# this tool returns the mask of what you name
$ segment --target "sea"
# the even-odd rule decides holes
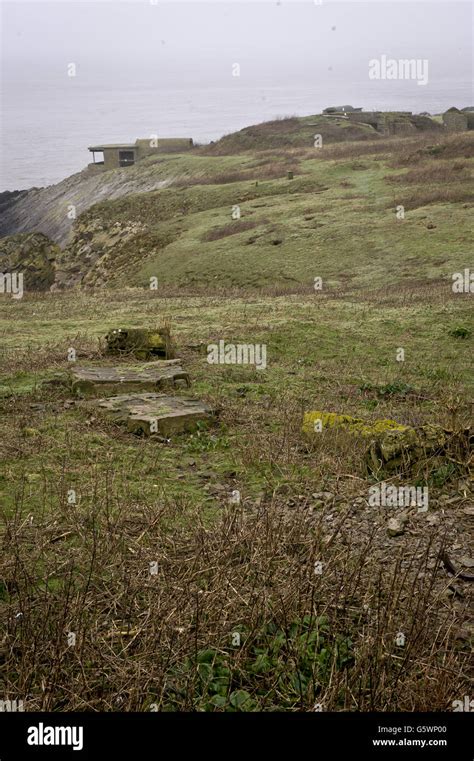
[[[189,137],[198,143],[207,143],[229,133],[266,120],[293,115],[304,116],[320,113],[326,106],[348,104],[368,110],[400,110],[439,113],[454,105],[460,108],[471,105],[472,96],[471,83],[467,81],[437,80],[424,86],[412,81],[352,81],[303,83],[266,86],[241,86],[238,81],[227,87],[205,87],[173,88],[139,80],[124,82],[115,77],[100,81],[78,77],[44,78],[33,76],[16,80],[14,76],[3,78],[1,96],[0,171],[0,191],[52,185],[83,168],[92,160],[87,146],[101,143],[134,142],[136,138],[163,137]]]

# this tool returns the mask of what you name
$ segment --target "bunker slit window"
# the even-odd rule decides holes
[[[134,151],[121,150],[119,153],[119,163],[120,167],[124,167],[129,166],[134,164]]]

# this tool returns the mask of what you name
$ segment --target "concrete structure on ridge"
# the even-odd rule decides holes
[[[103,166],[105,170],[131,166],[142,159],[148,156],[161,153],[178,153],[189,150],[193,147],[193,140],[190,138],[152,138],[146,139],[137,139],[133,144],[106,144],[91,146],[87,149],[93,154],[93,166]],[[102,154],[103,160],[96,161],[95,153]]]

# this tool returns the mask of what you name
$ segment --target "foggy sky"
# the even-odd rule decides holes
[[[311,0],[300,2],[289,0],[258,2],[164,2],[103,0],[99,2],[27,2],[13,0],[2,3],[2,75],[9,80],[40,77],[45,67],[64,77],[67,63],[74,62],[83,81],[100,81],[101,75],[113,73],[117,80],[133,83],[137,79],[174,87],[232,85],[232,63],[240,63],[239,86],[306,84],[318,80],[367,79],[368,60],[385,55],[395,58],[429,59],[430,80],[454,79],[470,80],[472,71],[472,6],[465,2],[427,1],[414,3],[402,0],[395,2],[337,2],[326,0],[319,6]]]

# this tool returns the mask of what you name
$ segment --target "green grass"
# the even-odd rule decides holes
[[[94,223],[104,227],[92,233],[92,244],[103,246],[108,242],[110,226],[139,221],[143,226],[131,240],[110,245],[108,261],[99,259],[88,274],[89,284],[104,276],[110,288],[25,295],[22,300],[0,297],[0,510],[8,532],[1,572],[0,598],[10,622],[21,601],[24,620],[10,634],[9,694],[29,694],[34,709],[117,710],[116,695],[124,696],[123,710],[147,710],[156,701],[162,710],[312,710],[316,701],[324,701],[325,710],[445,710],[454,697],[468,689],[463,675],[463,644],[451,645],[440,618],[462,623],[462,612],[446,598],[446,577],[435,563],[443,536],[464,543],[462,506],[436,510],[436,499],[468,500],[468,479],[459,462],[427,462],[423,482],[429,484],[437,528],[417,523],[412,515],[409,531],[396,543],[387,538],[384,515],[363,507],[370,483],[358,440],[325,432],[319,441],[309,440],[300,430],[304,411],[315,409],[412,425],[435,423],[456,430],[471,423],[473,341],[472,294],[453,294],[451,274],[468,266],[469,214],[463,182],[433,189],[445,196],[426,201],[426,193],[434,190],[402,179],[415,161],[409,157],[427,142],[342,143],[316,156],[310,147],[219,155],[224,150],[241,150],[248,133],[209,151],[160,158],[147,163],[147,171],[167,172],[174,166],[177,177],[189,178],[178,186],[95,205],[79,219],[76,246],[65,252],[66,259],[81,247],[80,237]],[[66,374],[70,347],[77,351],[77,363],[112,361],[103,357],[104,337],[112,328],[169,326],[192,388],[175,392],[202,398],[217,411],[215,424],[167,442],[135,437],[73,400],[66,385],[53,383],[58,374]],[[226,343],[264,343],[267,348],[267,368],[207,364],[206,346],[223,339]],[[224,181],[225,173],[256,171],[252,164],[280,162],[285,169],[293,161],[296,178]],[[444,139],[439,154],[417,153],[421,167],[465,157],[466,140]],[[77,631],[82,644],[80,660],[64,647],[64,626]],[[236,233],[230,226],[232,206],[240,205],[242,222],[252,224]],[[406,631],[408,646],[403,659],[393,643],[396,632]],[[312,571],[316,559],[323,558],[327,574],[316,581]],[[159,562],[159,584],[146,575],[150,559]],[[335,500],[326,509],[313,495],[328,490]],[[229,633],[242,633],[242,650],[229,647]],[[397,220],[394,209],[407,198],[405,219]],[[377,614],[368,624],[364,619],[367,601]],[[233,491],[240,490],[241,505],[228,502]],[[148,287],[150,277],[158,277],[159,291]],[[323,290],[314,291],[316,277],[323,278]],[[27,645],[41,631],[35,650]]]
[[[11,443],[4,462],[9,476],[0,487],[5,494],[28,473],[38,473],[54,504],[51,489],[69,473],[80,491],[82,478],[89,482],[92,470],[99,475],[109,469],[111,461],[122,485],[133,499],[146,501],[150,494],[165,494],[199,504],[203,499],[212,509],[216,502],[204,488],[207,482],[199,471],[212,470],[210,485],[223,484],[229,494],[234,480],[225,473],[245,473],[246,486],[255,496],[273,477],[271,462],[246,462],[247,433],[244,419],[258,419],[277,434],[285,424],[278,406],[283,398],[286,405],[323,408],[355,415],[394,418],[404,423],[414,423],[420,414],[428,421],[450,423],[442,400],[449,394],[467,399],[473,383],[468,357],[472,351],[472,336],[460,340],[451,335],[452,326],[472,324],[469,297],[455,296],[443,282],[428,294],[399,289],[364,294],[364,298],[353,301],[312,293],[304,296],[162,299],[145,290],[99,294],[27,296],[19,302],[2,301],[0,308],[0,329],[4,342],[4,368],[10,364],[19,368],[0,377],[4,405],[19,406],[15,424],[5,415],[0,424],[5,440]],[[193,381],[191,392],[225,411],[223,422],[210,431],[173,440],[170,447],[157,449],[155,443],[136,440],[98,419],[88,423],[82,411],[74,406],[63,408],[63,400],[68,398],[67,388],[41,385],[53,375],[70,367],[67,357],[69,347],[77,346],[79,353],[97,358],[98,340],[114,327],[127,326],[144,327],[156,321],[158,315],[169,318],[178,348]],[[217,342],[220,338],[233,343],[266,343],[268,369],[261,373],[252,368],[207,365],[206,355],[186,348],[188,344]],[[369,403],[361,389],[364,385],[383,388],[415,388],[424,401],[406,395],[382,393]],[[297,480],[307,467],[303,461],[280,476]],[[396,362],[397,348],[404,347],[405,363]],[[15,334],[7,332],[14,313]],[[297,412],[291,426],[299,427]],[[45,497],[37,495],[38,505]],[[29,335],[28,346],[22,337]],[[188,466],[189,456],[196,461]]]
[[[252,151],[237,155],[202,155],[198,153],[157,159],[160,170],[178,179],[180,184],[95,205],[80,217],[76,240],[64,253],[64,260],[74,262],[84,234],[98,224],[104,229],[92,235],[92,242],[108,256],[100,258],[86,274],[85,282],[90,285],[105,281],[112,287],[148,285],[151,277],[157,278],[160,294],[173,289],[214,292],[235,288],[257,291],[263,289],[310,290],[315,276],[321,276],[327,287],[366,288],[401,287],[410,281],[446,278],[463,266],[471,237],[465,203],[474,198],[469,181],[473,159],[469,157],[469,134],[464,135],[456,153],[452,136],[434,135],[430,140],[441,147],[440,155],[424,152],[428,137],[367,142],[368,153],[358,156],[358,143],[344,143],[319,149],[307,147]],[[123,241],[117,240],[108,248],[108,231],[115,223],[124,224],[140,222],[140,231]],[[265,172],[280,166],[282,175],[291,167],[296,177],[267,179]],[[463,171],[450,171],[458,155],[463,161]],[[231,234],[231,224],[253,228]],[[391,166],[407,153],[408,158],[402,168]],[[396,211],[401,204],[405,209],[405,219],[397,219]],[[346,153],[345,158],[330,158],[335,149]],[[236,206],[240,208],[241,220],[231,218]],[[228,235],[217,237],[218,228],[229,228]],[[249,171],[249,179],[240,179]]]

